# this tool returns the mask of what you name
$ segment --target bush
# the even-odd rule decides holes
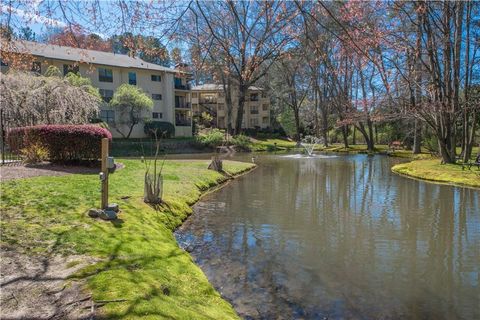
[[[8,131],[8,142],[12,149],[12,152],[20,153],[22,149],[26,149],[31,148],[36,145],[45,148],[48,153],[48,160],[53,161],[61,161],[97,160],[101,154],[101,138],[112,138],[111,133],[105,129],[95,125],[39,125],[34,126],[14,128]]]
[[[49,157],[48,149],[42,145],[37,143],[33,143],[20,150],[21,155],[24,157],[24,162],[28,164],[38,163],[48,159]]]
[[[155,138],[155,131],[156,131],[159,138],[169,138],[174,136],[175,134],[175,126],[171,123],[169,122],[157,121],[146,122],[144,128],[144,132],[152,138]]]
[[[221,130],[217,129],[212,129],[212,130],[205,134],[199,135],[196,138],[196,142],[199,143],[202,147],[206,147],[215,148],[221,145],[223,141],[224,137],[224,133]]]
[[[240,134],[241,135],[234,136],[231,140],[232,145],[233,145],[237,148],[244,151],[251,151],[251,142],[250,138],[244,135]]]

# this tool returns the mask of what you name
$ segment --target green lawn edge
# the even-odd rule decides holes
[[[87,289],[95,300],[127,299],[127,301],[107,304],[101,308],[100,318],[113,319],[153,319],[164,318],[187,319],[239,319],[233,307],[214,289],[202,271],[193,261],[190,255],[178,246],[173,232],[192,212],[191,206],[210,190],[232,180],[227,176],[207,169],[208,160],[167,160],[164,167],[164,204],[156,211],[142,201],[144,164],[137,160],[119,159],[126,167],[110,176],[110,202],[117,202],[122,210],[116,223],[88,218],[86,213],[89,208],[99,206],[99,180],[97,175],[80,174],[52,177],[39,177],[1,182],[1,215],[2,245],[30,254],[47,255],[84,255],[97,257],[100,261],[81,270],[72,279],[85,279]],[[254,169],[255,164],[224,160],[224,170],[235,177]]]
[[[394,165],[391,169],[392,172],[407,177],[423,180],[428,182],[476,188],[480,188],[480,171],[472,167],[471,170],[466,168],[462,169],[462,164],[441,164],[441,159],[429,159],[427,160],[415,160],[410,162]]]

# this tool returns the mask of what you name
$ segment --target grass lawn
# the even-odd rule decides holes
[[[462,170],[462,166],[458,164],[441,164],[441,159],[431,159],[429,160],[415,160],[411,162],[399,164],[392,167],[393,172],[421,179],[442,183],[446,183],[480,188],[480,171],[473,167],[469,171],[468,169]]]
[[[252,139],[253,141],[251,148],[252,148],[252,151],[272,151],[279,150],[285,150],[292,149],[296,147],[296,143],[297,142],[284,139],[281,139],[278,138],[274,139]]]
[[[89,218],[85,212],[90,208],[99,206],[99,180],[97,175],[81,174],[52,177],[40,177],[8,181],[1,184],[1,216],[2,244],[30,254],[82,254],[98,257],[101,261],[80,271],[75,277],[86,279],[88,288],[92,293],[94,300],[128,299],[124,302],[108,303],[100,309],[106,318],[123,319],[151,319],[160,317],[182,319],[238,319],[237,315],[229,303],[222,299],[199,268],[194,264],[189,254],[179,248],[172,232],[192,212],[190,206],[199,199],[203,191],[227,180],[223,175],[206,169],[209,161],[167,161],[164,168],[164,199],[166,203],[157,211],[143,202],[143,164],[137,160],[120,160],[126,167],[110,176],[110,202],[118,203],[122,211],[119,215],[120,220],[114,223]],[[253,164],[228,161],[224,161],[224,169],[231,174],[238,174],[251,168]]]

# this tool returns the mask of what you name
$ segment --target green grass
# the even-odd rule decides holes
[[[435,182],[467,186],[476,187],[480,188],[480,171],[473,167],[469,171],[468,169],[462,170],[462,165],[456,164],[441,164],[441,159],[431,159],[429,160],[416,160],[411,162],[399,164],[392,167],[393,172],[409,176],[416,178]]]
[[[220,297],[202,272],[193,262],[189,254],[179,248],[172,233],[192,211],[190,205],[197,201],[203,192],[227,180],[225,176],[206,169],[208,161],[167,161],[164,168],[164,204],[159,210],[155,210],[143,202],[143,164],[137,160],[120,160],[126,167],[110,176],[110,202],[117,202],[121,209],[119,220],[113,223],[89,218],[85,212],[90,208],[99,206],[99,180],[97,175],[81,174],[53,177],[41,177],[8,181],[1,184],[1,215],[2,245],[8,245],[25,252],[41,254],[83,254],[101,258],[100,262],[81,270],[75,277],[86,279],[88,288],[92,292],[94,300],[128,299],[126,302],[109,303],[100,309],[106,318],[123,319],[139,319],[167,318],[186,319],[234,319],[238,318],[231,305]],[[251,168],[252,164],[229,161],[224,161],[224,169],[231,174],[238,174]]]
[[[251,147],[252,151],[272,151],[279,150],[288,150],[292,149],[296,147],[296,142],[283,139],[275,138],[277,139],[260,139],[256,138],[258,139],[252,139],[252,145]]]

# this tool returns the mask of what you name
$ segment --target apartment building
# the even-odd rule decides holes
[[[138,86],[155,101],[152,111],[142,115],[147,121],[161,121],[173,123],[175,127],[175,136],[192,136],[191,92],[189,84],[190,74],[178,69],[172,69],[144,61],[142,59],[119,54],[39,43],[26,41],[17,41],[16,45],[18,52],[33,55],[32,71],[43,74],[50,65],[55,66],[65,75],[69,72],[77,72],[91,80],[93,85],[98,88],[104,102],[101,107],[99,117],[110,125],[113,137],[122,137],[112,126],[119,123],[118,115],[115,110],[109,107],[108,103],[112,98],[116,88],[125,83]],[[144,132],[144,124],[140,123],[134,127],[131,138],[142,138],[146,136]],[[8,66],[2,64],[2,72],[8,71]],[[125,129],[120,126],[120,130]]]
[[[204,112],[209,113],[213,118],[213,124],[218,128],[227,128],[228,123],[224,89],[222,85],[212,84],[206,84],[192,87],[192,111],[194,116],[199,116]],[[251,86],[248,90],[244,107],[242,125],[243,128],[266,128],[270,126],[270,100],[268,99],[264,90],[257,87]],[[232,117],[231,122],[233,127],[236,121],[238,106],[238,91],[233,87],[232,94]]]

